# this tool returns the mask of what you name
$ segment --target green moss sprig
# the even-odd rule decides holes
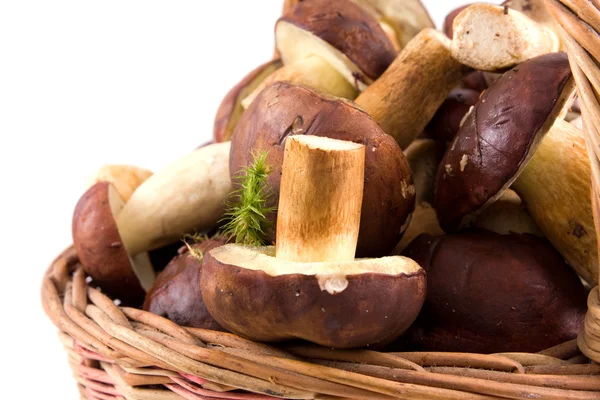
[[[250,165],[243,169],[236,179],[241,184],[240,189],[233,192],[226,204],[227,209],[222,220],[225,224],[222,229],[221,234],[234,239],[236,243],[258,246],[265,245],[265,233],[271,224],[266,216],[277,208],[267,206],[271,193],[270,189],[267,184],[267,178],[271,170],[266,160],[268,152],[263,152],[259,154],[253,154],[253,161]]]

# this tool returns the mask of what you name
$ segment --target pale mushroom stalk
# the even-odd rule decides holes
[[[425,29],[412,39],[386,71],[379,78],[357,97],[356,103],[368,113],[382,127],[383,131],[394,138],[404,150],[422,131],[451,91],[460,83],[467,69],[452,57],[450,51],[450,40],[442,33],[433,29]]]
[[[229,160],[230,142],[223,142],[198,149],[179,159],[156,173],[142,184],[133,194],[116,219],[123,242],[129,253],[135,255],[179,240],[184,234],[198,232],[214,228],[224,212],[224,201],[232,189],[229,171]]]
[[[276,257],[286,260],[301,262],[321,262],[350,261],[354,259],[357,245],[364,186],[365,145],[316,136],[298,135],[289,137],[286,142],[283,170],[281,181],[279,207],[277,223]]]
[[[529,211],[547,237],[560,252],[569,264],[588,282],[597,282],[598,278],[597,271],[598,257],[596,235],[592,214],[591,193],[591,169],[583,133],[573,125],[559,118],[546,135],[526,167],[512,186],[525,202]]]

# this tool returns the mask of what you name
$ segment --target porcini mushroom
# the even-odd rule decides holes
[[[155,278],[154,272],[147,253],[141,253],[135,259],[127,252],[120,235],[116,220],[123,207],[123,201],[113,185],[108,182],[98,182],[88,189],[80,199],[75,207],[72,223],[72,230],[73,242],[79,258],[87,274],[93,278],[95,284],[112,297],[121,301],[123,305],[139,306],[143,300],[146,290],[150,288]]]
[[[452,141],[458,131],[465,116],[472,106],[476,105],[481,92],[466,88],[457,88],[452,90],[448,96],[444,101],[426,127],[425,132],[428,136],[443,143]]]
[[[100,167],[94,174],[89,183],[88,188],[99,182],[110,182],[114,187],[124,202],[128,201],[132,194],[137,188],[141,184],[153,174],[151,171],[131,165],[108,164]]]
[[[512,67],[528,59],[544,54],[558,51],[560,47],[560,41],[557,34],[551,29],[534,21],[522,13],[513,9],[489,4],[474,4],[465,8],[454,18],[453,25],[452,56],[462,63],[478,70],[492,72]]]
[[[254,247],[231,244],[214,249],[205,255],[201,283],[202,296],[209,312],[223,327],[242,336],[259,341],[278,341],[296,338],[308,340],[328,347],[347,348],[389,343],[405,331],[418,315],[426,290],[424,271],[412,260],[398,256],[375,259],[354,260],[363,191],[365,156],[371,150],[365,145],[316,136],[297,135],[287,137],[282,171],[280,201],[276,247]]]
[[[411,350],[490,353],[499,352],[537,352],[575,338],[581,329],[586,311],[586,295],[582,283],[557,251],[545,240],[532,235],[502,235],[482,230],[473,230],[438,237],[423,235],[414,240],[402,254],[418,262],[426,270],[428,283],[427,298],[418,319],[401,340],[407,340]]]
[[[275,29],[276,44],[284,66],[267,79],[242,102],[246,109],[262,89],[272,83],[278,81],[286,81],[297,84],[304,84],[331,95],[353,99],[359,91],[364,90],[371,82],[379,77],[395,58],[396,52],[387,36],[374,17],[362,8],[348,0],[309,0],[298,3],[290,12],[285,14],[277,21]]]
[[[213,129],[213,138],[214,142],[222,142],[230,140],[232,134],[239,119],[244,111],[242,104],[242,100],[251,93],[270,75],[276,70],[282,67],[281,60],[277,59],[268,62],[256,68],[247,75],[237,84],[232,88],[229,91],[222,100],[215,117]]]
[[[277,82],[262,91],[240,120],[231,142],[230,172],[233,178],[252,163],[252,152],[267,152],[267,163],[273,168],[266,181],[272,192],[268,206],[276,206],[279,201],[281,170],[286,137],[297,135],[315,135],[356,142],[365,145],[366,151],[364,192],[357,252],[357,257],[374,257],[388,254],[398,242],[407,225],[414,206],[414,190],[409,167],[401,150],[392,138],[385,134],[377,124],[364,112],[351,103],[319,93],[307,87],[302,87],[283,82]],[[270,213],[271,221],[275,223],[276,213]],[[275,237],[271,231],[271,240]]]
[[[566,53],[553,53],[534,58],[505,73],[496,83],[485,92],[466,119],[457,136],[445,155],[437,175],[435,205],[442,227],[446,231],[453,231],[470,224],[477,214],[500,197],[503,191],[511,185],[523,200],[528,210],[543,232],[573,268],[588,282],[592,282],[597,272],[597,250],[591,210],[590,187],[590,169],[583,139],[576,129],[563,120],[570,99],[574,94],[574,84]],[[533,157],[538,161],[531,165]]]
[[[154,280],[154,273],[146,252],[176,241],[185,234],[214,228],[222,215],[224,207],[223,202],[231,190],[228,162],[230,143],[226,142],[205,147],[196,150],[151,176],[139,186],[125,205],[113,186],[107,182],[101,182],[94,185],[81,197],[74,211],[72,229],[74,245],[87,273],[106,291],[126,303],[134,303],[143,299],[145,291],[150,288]]]

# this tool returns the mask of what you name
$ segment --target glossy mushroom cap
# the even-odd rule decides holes
[[[448,232],[469,224],[472,217],[484,207],[494,201],[519,175],[535,151],[542,138],[561,114],[573,88],[574,83],[566,53],[553,53],[534,58],[508,71],[483,93],[473,110],[468,114],[456,137],[446,152],[438,171],[436,183],[435,206],[443,229]]]
[[[400,239],[414,207],[415,192],[408,164],[400,148],[392,138],[384,133],[381,129],[367,114],[352,103],[318,93],[307,87],[294,86],[287,83],[277,82],[264,90],[244,113],[232,138],[230,169],[232,177],[237,176],[243,168],[251,164],[253,152],[268,151],[267,162],[272,168],[267,181],[273,193],[270,206],[277,205],[279,196],[281,172],[286,137],[290,135],[312,135],[356,142],[366,146],[363,202],[357,252],[357,257],[375,257],[389,254]],[[274,222],[277,214],[271,213],[270,218]]]
[[[402,254],[417,261],[427,272],[428,294],[421,314],[404,338],[414,350],[487,353],[500,352],[537,352],[576,337],[581,327],[586,311],[586,294],[580,279],[569,267],[561,256],[546,240],[530,235],[502,235],[482,230],[476,230],[438,237],[423,235],[414,240]]]
[[[426,282],[424,270],[412,260],[399,256],[341,262],[325,262],[309,263],[285,261],[276,258],[274,247],[252,247],[230,244],[215,249],[205,255],[201,283],[204,302],[211,315],[224,327],[233,332],[256,341],[278,341],[300,338],[328,347],[347,348],[390,343],[405,331],[419,314],[426,291]]]

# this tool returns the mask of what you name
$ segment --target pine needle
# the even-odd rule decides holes
[[[203,258],[203,252],[196,248],[192,247],[192,245],[188,242],[193,240],[192,244],[196,244],[208,240],[208,236],[205,234],[194,233],[196,234],[185,234],[181,240],[185,245],[188,248],[189,256],[194,258],[200,262],[202,262]]]
[[[266,206],[271,193],[266,181],[271,168],[266,163],[267,151],[259,154],[253,154],[253,163],[247,167],[237,176],[237,180],[241,182],[241,188],[235,191],[227,204],[227,210],[222,221],[226,221],[221,234],[230,238],[234,238],[236,243],[258,246],[265,245],[265,232],[271,225],[267,217],[269,213],[273,212],[277,208]]]

